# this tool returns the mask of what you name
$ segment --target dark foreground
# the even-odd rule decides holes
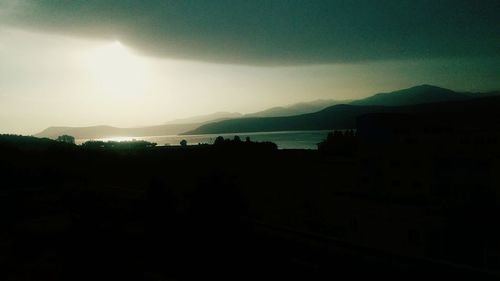
[[[337,133],[321,146],[319,151],[293,150],[276,150],[273,145],[233,142],[211,146],[177,147],[152,147],[117,149],[77,146],[33,138],[2,136],[0,143],[0,216],[2,223],[0,234],[0,254],[1,280],[263,280],[321,280],[367,278],[419,280],[430,278],[498,279],[500,270],[500,249],[498,225],[499,164],[498,141],[491,136],[482,143],[477,143],[478,138],[438,145],[439,141],[425,142],[375,141],[358,128],[358,135]]]

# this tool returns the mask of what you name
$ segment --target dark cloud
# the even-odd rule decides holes
[[[500,1],[494,0],[343,0],[182,0],[175,1],[161,0],[115,0],[30,0],[15,15],[17,23],[33,28],[48,29],[57,32],[74,33],[79,35],[116,38],[140,51],[150,55],[228,63],[274,65],[327,63],[395,59],[416,59],[458,57],[479,57],[498,56],[500,52]]]

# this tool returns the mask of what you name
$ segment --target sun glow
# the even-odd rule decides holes
[[[146,61],[140,57],[133,54],[118,40],[113,43],[95,48],[86,51],[83,57],[84,66],[90,74],[95,85],[100,92],[111,95],[122,96],[129,96],[142,95],[146,91],[148,74],[148,67]]]

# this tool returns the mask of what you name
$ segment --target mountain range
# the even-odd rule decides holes
[[[254,113],[248,114],[241,117],[276,117],[291,116],[305,114],[309,113],[316,112],[323,109],[333,105],[347,103],[351,101],[347,100],[339,101],[337,100],[317,100],[309,102],[303,102],[281,107],[275,107]]]
[[[245,118],[233,119],[205,124],[184,134],[210,134],[254,132],[309,130],[349,129],[355,127],[356,118],[362,115],[372,113],[395,112],[407,112],[409,111],[430,108],[438,108],[453,102],[466,102],[477,98],[492,97],[500,95],[500,92],[482,93],[462,93],[434,86],[426,85],[423,85],[389,93],[382,93],[363,99],[344,104],[335,105],[314,113],[284,117],[250,118]]]
[[[477,98],[499,96],[500,92],[477,93],[463,92],[457,92],[447,89],[429,85],[423,85],[388,93],[380,93],[366,98],[353,101],[320,100],[295,104],[282,107],[276,107],[250,114],[243,115],[239,113],[222,112],[190,118],[173,120],[162,125],[136,128],[120,128],[108,126],[76,127],[50,127],[34,136],[53,138],[65,134],[71,135],[78,139],[90,139],[129,136],[133,137],[184,134],[209,134],[278,131],[303,130],[322,130],[354,128],[356,117],[364,114],[380,112],[404,112],[413,108],[426,108],[425,104],[434,104],[465,101]]]
[[[413,105],[418,104],[451,101],[457,101],[466,100],[474,98],[498,95],[498,92],[481,93],[457,92],[447,89],[430,85],[424,85],[426,84],[418,86],[388,93],[381,93],[362,99],[350,102],[351,105],[375,105],[394,106]]]
[[[275,107],[254,113],[244,115],[237,112],[217,112],[212,114],[196,116],[187,118],[171,120],[162,125],[130,128],[121,128],[109,126],[69,127],[50,127],[35,135],[38,137],[45,137],[54,139],[63,134],[74,136],[77,139],[93,139],[108,138],[126,136],[135,137],[150,136],[173,135],[180,134],[197,128],[207,123],[239,118],[252,117],[258,117],[291,116],[318,111],[327,107],[342,102],[333,100],[317,100],[315,101],[299,103],[281,107]]]
[[[321,130],[352,129],[356,128],[356,119],[360,116],[375,113],[387,113],[410,114],[430,121],[443,122],[446,126],[457,127],[498,127],[500,119],[500,96],[490,96],[492,97],[479,98],[471,100],[451,101],[400,106],[386,106],[370,105],[366,106],[348,105],[336,105],[314,113],[295,116],[284,117],[250,118],[235,119],[206,124],[185,134],[216,134],[250,132],[293,131],[306,130]]]
[[[194,124],[170,124],[154,126],[131,128],[121,128],[109,126],[70,127],[50,127],[35,135],[37,137],[45,137],[54,139],[62,135],[70,135],[78,139],[94,139],[118,137],[133,137],[154,136],[173,135],[190,130],[193,130],[203,124],[196,123]]]
[[[179,124],[200,124],[210,122],[220,121],[228,119],[239,118],[244,116],[243,114],[236,112],[217,112],[210,114],[206,115],[202,115],[191,117],[179,119],[172,120],[165,123],[166,125]]]

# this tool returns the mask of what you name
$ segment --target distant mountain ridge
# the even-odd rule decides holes
[[[240,113],[222,112],[171,121],[163,125],[134,128],[120,128],[109,126],[75,127],[50,127],[34,136],[56,138],[61,135],[66,134],[71,135],[78,139],[89,139],[106,138],[126,136],[135,137],[186,134],[205,134],[271,131],[304,130],[331,129],[344,127],[352,128],[356,116],[366,113],[392,111],[385,107],[394,107],[433,103],[457,101],[464,101],[483,97],[498,96],[500,92],[477,93],[465,92],[457,92],[444,88],[428,85],[422,85],[388,93],[380,93],[366,98],[353,101],[322,100],[300,103],[282,107],[276,107],[250,114],[242,115]],[[329,120],[323,120],[316,118],[325,112],[333,110],[333,113],[322,117]]]
[[[175,135],[188,130],[193,130],[201,125],[197,123],[195,124],[170,124],[146,127],[130,128],[121,128],[109,126],[72,127],[50,127],[35,135],[37,137],[56,138],[61,135],[67,134],[79,139],[94,139],[118,137],[137,137],[150,136],[171,135]]]
[[[481,93],[477,94],[471,93],[465,93],[457,92],[447,89],[435,86],[425,84],[423,85],[417,86],[397,91],[386,93],[381,93],[362,99],[351,102],[350,105],[373,105],[396,106],[430,103],[449,101],[456,101],[465,100],[477,97],[480,97]],[[488,94],[482,92],[482,96],[487,96]]]
[[[309,102],[303,102],[286,106],[275,107],[271,108],[261,111],[255,113],[247,114],[243,117],[277,117],[298,115],[310,113],[318,111],[333,105],[351,102],[350,100],[341,101],[337,100],[323,100],[322,99]]]
[[[243,114],[236,112],[217,112],[210,114],[206,115],[202,115],[191,117],[179,119],[175,119],[167,122],[164,124],[189,124],[202,123],[220,121],[227,119],[229,119],[243,117]]]
[[[353,129],[356,125],[356,118],[365,114],[378,113],[400,113],[421,115],[426,118],[439,117],[439,120],[446,120],[451,124],[468,124],[469,127],[480,126],[498,126],[500,123],[500,96],[495,96],[470,100],[442,102],[403,106],[367,106],[345,105],[336,105],[315,113],[285,117],[247,118],[227,120],[220,122],[206,124],[194,130],[186,132],[185,134],[213,134],[255,132],[285,131],[318,130]]]
[[[429,107],[434,108],[430,105],[440,104],[443,105],[455,102],[461,102],[465,104],[470,100],[480,99],[484,97],[492,97],[500,95],[500,92],[482,93],[460,93],[438,87],[427,85],[423,85],[389,93],[382,93],[360,100],[345,104],[335,105],[315,113],[284,117],[250,118],[244,118],[227,120],[220,122],[205,124],[194,130],[185,132],[185,134],[208,134],[253,132],[307,130],[316,130],[349,129],[355,127],[355,121],[358,116],[370,113],[399,112],[413,108],[424,108]]]
[[[103,125],[101,126],[77,127],[50,127],[35,135],[38,137],[45,137],[54,139],[61,135],[67,134],[73,136],[78,139],[94,139],[118,137],[126,136],[135,137],[170,135],[176,135],[196,128],[210,122],[215,122],[250,116],[260,116],[264,117],[287,115],[295,115],[314,112],[325,108],[330,105],[338,103],[338,101],[330,100],[316,100],[318,101],[305,102],[282,107],[277,107],[251,114],[244,115],[237,112],[217,112],[212,114],[196,116],[187,118],[171,120],[162,125],[144,127],[130,128],[121,128]]]

